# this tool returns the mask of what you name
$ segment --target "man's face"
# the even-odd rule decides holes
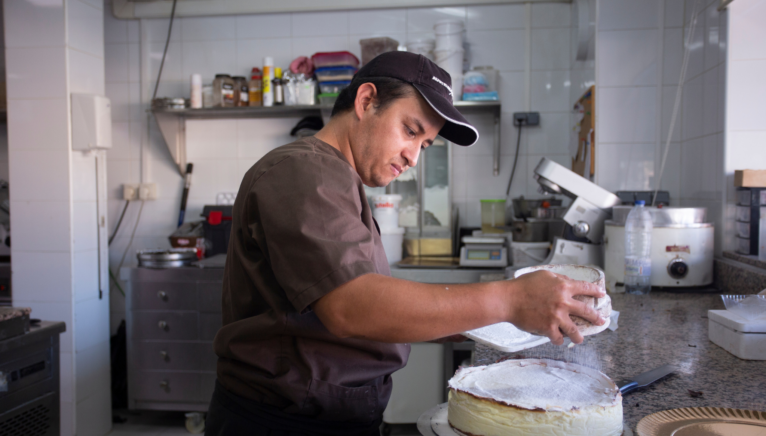
[[[431,144],[446,121],[433,110],[414,88],[409,96],[396,99],[383,109],[375,109],[371,104],[361,108],[357,105],[356,111],[359,121],[351,140],[351,147],[357,171],[365,185],[372,187],[382,187],[387,185],[403,172],[416,165],[420,151]]]

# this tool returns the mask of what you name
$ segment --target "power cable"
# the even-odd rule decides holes
[[[159,70],[157,79],[152,97],[152,101],[156,98],[165,60],[168,49],[171,36],[172,28],[173,24],[177,0],[173,0],[168,31],[168,33]]]
[[[112,245],[111,244],[116,236],[118,231],[120,227],[130,202],[130,200],[126,200],[125,205],[122,211],[112,235],[108,240],[108,245]]]
[[[517,166],[520,147],[520,141],[522,128],[523,124],[519,120],[518,128],[518,132],[516,149],[515,154],[514,163],[512,168],[512,172],[510,176],[506,192],[506,199],[509,195],[510,191],[512,182]]]
[[[118,271],[120,270],[124,262],[126,256],[132,244],[141,216],[141,214],[145,203],[142,199],[140,208],[129,241],[122,256],[121,260],[118,267]]]

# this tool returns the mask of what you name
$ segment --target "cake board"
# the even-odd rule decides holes
[[[423,413],[419,418],[417,422],[417,428],[423,436],[468,436],[463,433],[451,427],[448,421],[448,403],[445,402],[434,407]],[[634,436],[633,432],[624,422],[623,427],[623,436]]]

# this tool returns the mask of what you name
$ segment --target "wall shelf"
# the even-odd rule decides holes
[[[227,108],[177,109],[166,109],[156,108],[150,109],[157,122],[165,142],[176,164],[181,175],[185,176],[186,162],[186,121],[192,119],[232,119],[255,118],[275,118],[317,116],[323,115],[326,119],[332,110],[332,106],[322,105],[304,106],[243,107]],[[463,114],[490,113],[494,114],[493,173],[496,177],[499,173],[500,145],[500,129],[501,103],[497,101],[484,102],[466,101],[459,101],[454,104]]]

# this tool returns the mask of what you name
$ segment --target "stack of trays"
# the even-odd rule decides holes
[[[737,188],[736,225],[738,239],[737,252],[749,255],[759,255],[760,224],[762,220],[766,220],[766,188]]]
[[[349,85],[359,66],[359,61],[357,57],[348,51],[342,51],[340,52],[329,52],[317,53],[312,56],[312,60],[315,68],[315,74],[319,85],[320,91],[319,98],[320,104],[327,105],[333,104],[339,93]]]

